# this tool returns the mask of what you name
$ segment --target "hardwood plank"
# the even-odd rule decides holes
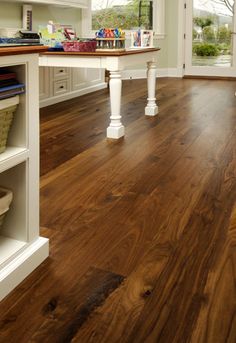
[[[203,302],[192,335],[191,342],[216,342],[223,343],[225,342],[232,343],[236,341],[236,320],[235,316],[236,296],[235,282],[236,276],[236,270],[235,268],[236,262],[236,207],[235,205],[229,223],[228,234],[225,240],[222,254],[218,256],[215,265],[209,273],[204,291],[207,301]],[[222,315],[224,315],[224,320],[222,320]]]
[[[65,291],[61,297],[53,297],[42,309],[44,317],[46,318],[36,334],[33,335],[30,341],[37,342],[54,342],[60,343],[71,342],[71,341],[79,329],[95,309],[99,307],[114,290],[121,284],[124,279],[123,276],[97,269],[91,268],[78,283],[75,284],[69,292]],[[57,336],[55,338],[55,332],[57,332]]]
[[[225,238],[225,234],[222,228],[227,227],[229,219],[230,211],[226,214],[225,209],[231,210],[235,201],[236,186],[233,180],[236,175],[235,147],[229,146],[225,153],[225,158],[222,159],[221,170],[214,171],[213,175],[209,182],[208,191],[204,192],[200,200],[196,206],[176,249],[173,255],[155,286],[153,294],[148,300],[137,322],[131,335],[126,341],[131,341],[135,337],[136,341],[139,342],[155,340],[159,342],[164,342],[168,341],[177,342],[187,342],[194,325],[202,304],[207,300],[204,291],[208,273],[214,265],[216,256],[222,254],[222,246]],[[232,179],[228,180],[228,175],[232,175]],[[150,310],[150,301],[152,304],[152,313]],[[225,341],[228,336],[224,336]],[[234,336],[236,328],[234,328]]]

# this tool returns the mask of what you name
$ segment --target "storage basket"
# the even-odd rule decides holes
[[[11,190],[4,188],[0,187],[0,229],[1,229],[6,215],[8,211],[13,198],[13,194]]]
[[[5,151],[8,137],[8,134],[12,123],[14,112],[16,111],[17,105],[19,102],[19,96],[16,96],[11,98],[3,100],[0,101],[0,153],[2,153]]]
[[[64,51],[69,52],[95,52],[97,43],[96,40],[90,40],[78,41],[74,40],[76,41],[66,41],[62,42]]]

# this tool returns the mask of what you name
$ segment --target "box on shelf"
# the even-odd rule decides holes
[[[16,97],[7,98],[9,99],[0,100],[0,153],[4,152],[6,148],[9,131],[13,120],[14,111],[15,112],[19,103],[19,96],[14,96]]]
[[[0,230],[3,225],[4,220],[6,215],[8,211],[13,198],[13,193],[11,190],[4,188],[0,187]]]

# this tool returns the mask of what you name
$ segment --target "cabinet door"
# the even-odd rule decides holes
[[[100,69],[78,68],[73,68],[71,74],[72,86],[72,90],[74,91],[83,89],[100,83],[104,81],[104,70]]]
[[[87,80],[90,84],[91,85],[99,83],[103,81],[104,81],[104,73],[105,73],[104,69],[87,69]]]
[[[50,97],[50,69],[47,67],[39,67],[39,96],[40,100],[42,100]]]
[[[83,68],[73,68],[71,71],[71,75],[72,89],[73,91],[80,90],[87,87],[88,84],[87,79],[87,69]]]

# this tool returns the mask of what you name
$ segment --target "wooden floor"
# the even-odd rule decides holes
[[[160,79],[157,96],[160,112],[154,119],[143,116],[146,96],[146,84],[144,80],[124,82],[122,110],[126,127],[126,138],[117,142],[105,140],[105,130],[108,124],[109,99],[107,89],[43,109],[41,115],[41,215],[42,235],[50,238],[51,256],[0,304],[0,342],[13,343],[37,342],[42,343],[97,342],[218,343],[236,343],[236,114],[235,81]]]

